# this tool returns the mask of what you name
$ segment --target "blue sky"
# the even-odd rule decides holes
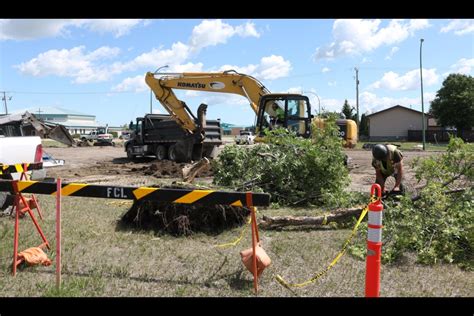
[[[474,66],[474,20],[435,20],[321,19],[171,19],[149,20],[98,19],[90,20],[18,20],[0,20],[0,91],[7,91],[9,112],[32,107],[56,106],[94,115],[101,124],[122,125],[150,111],[150,93],[144,81],[145,73],[166,65],[169,72],[220,71],[231,69],[255,76],[272,92],[302,92],[308,94],[316,113],[320,105],[325,110],[340,111],[346,98],[354,108],[356,104],[355,66],[359,69],[359,99],[360,113],[369,113],[399,104],[421,110],[419,63],[420,59],[420,38],[424,39],[422,52],[425,111],[448,73],[472,74]],[[254,121],[254,114],[245,98],[226,94],[177,90],[176,94],[194,110],[203,102],[209,104],[207,118],[221,118],[224,122],[250,126]],[[153,100],[153,112],[166,113],[158,101]],[[0,111],[4,113],[3,104]]]

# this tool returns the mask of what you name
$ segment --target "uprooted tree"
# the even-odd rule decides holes
[[[405,251],[414,251],[417,255],[417,262],[428,264],[439,262],[457,263],[471,271],[474,267],[474,198],[473,194],[474,180],[474,144],[466,144],[459,138],[452,138],[450,142],[446,153],[423,159],[418,159],[413,162],[416,177],[418,181],[425,184],[418,196],[413,198],[407,197],[402,198],[400,203],[388,203],[384,211],[383,220],[383,246],[382,259],[386,262],[396,261]],[[361,257],[365,256],[365,248],[364,243],[356,243],[351,249],[353,254]],[[366,237],[367,223],[361,226],[360,236]]]
[[[324,129],[313,128],[313,136],[310,140],[298,137],[293,133],[283,129],[278,129],[266,132],[265,143],[250,147],[226,146],[220,154],[217,160],[213,161],[214,183],[218,185],[229,187],[238,190],[263,191],[271,194],[271,201],[280,205],[323,205],[335,196],[342,196],[344,188],[349,184],[348,170],[344,165],[345,156],[342,149],[341,140],[337,135],[337,127],[333,118],[327,120]]]

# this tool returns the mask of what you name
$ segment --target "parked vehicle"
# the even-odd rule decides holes
[[[11,165],[23,163],[33,163],[42,162],[43,151],[42,147],[41,138],[38,136],[31,136],[9,137],[0,136],[0,164],[7,165]],[[13,196],[7,192],[0,192],[0,211],[10,208],[13,202]],[[43,180],[46,176],[46,170],[44,169],[28,171],[27,173],[30,177],[31,180]],[[10,174],[4,174],[0,175],[0,179],[15,180],[19,180],[22,173],[12,173]]]
[[[20,137],[0,137],[0,164],[9,165],[23,163],[27,163],[42,162],[43,150],[40,136],[22,136]],[[27,172],[31,177],[32,180],[41,180],[45,178],[46,174],[46,170],[42,169],[40,170],[34,170]],[[12,179],[16,180],[20,178],[20,173],[13,173],[9,175],[4,175],[4,178]]]
[[[56,159],[49,154],[45,152],[43,152],[43,166],[44,168],[51,167],[61,166],[65,164],[65,160],[61,159]]]
[[[245,130],[241,130],[239,134],[235,136],[235,140],[236,144],[245,144],[249,145],[254,144],[255,134],[254,136],[253,132]]]
[[[107,126],[105,127],[99,127],[95,130],[94,130],[87,134],[81,134],[79,138],[83,141],[89,141],[94,142],[100,144],[113,145],[113,135],[109,133],[108,132],[108,128]]]
[[[170,115],[156,114],[148,114],[144,117],[140,117],[136,119],[135,129],[131,136],[130,140],[126,141],[124,145],[129,159],[133,159],[137,156],[154,155],[159,160],[167,159],[179,162],[187,162],[191,160],[197,161],[204,157],[214,158],[217,147],[222,144],[222,133],[219,120],[206,120],[204,125],[204,139],[202,142],[202,151],[192,150],[192,157],[187,157],[185,153],[189,148],[181,149],[185,146],[193,147],[194,144],[192,140],[187,142],[193,135],[189,136],[186,132]],[[181,147],[176,145],[181,143]]]

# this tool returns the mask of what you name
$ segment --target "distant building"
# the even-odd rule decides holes
[[[369,121],[369,136],[371,141],[386,140],[407,140],[409,137],[409,131],[422,131],[422,112],[401,106],[402,105],[397,105],[366,116]],[[439,129],[433,116],[425,113],[425,130],[430,130]]]
[[[59,107],[36,107],[38,108],[31,107],[31,108],[20,110],[15,112],[23,112],[27,111],[34,114],[38,118],[43,120],[47,123],[58,124],[64,125],[68,130],[72,134],[84,134],[96,129],[97,127],[101,126],[96,120],[96,116],[82,113],[77,111],[66,109]]]
[[[248,127],[240,126],[234,124],[226,123],[221,123],[221,127],[223,131],[223,135],[239,135],[240,130],[247,129],[248,129]]]

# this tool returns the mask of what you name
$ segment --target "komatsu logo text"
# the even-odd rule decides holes
[[[206,84],[200,83],[194,83],[178,82],[177,85],[178,87],[189,88],[203,89],[206,88]]]

